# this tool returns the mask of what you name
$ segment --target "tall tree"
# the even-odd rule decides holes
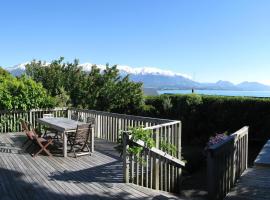
[[[26,66],[26,74],[30,76],[35,80],[42,83],[52,96],[61,96],[61,93],[66,92],[66,94],[70,96],[70,101],[73,106],[77,107],[110,111],[130,113],[141,107],[143,103],[143,99],[142,84],[130,81],[129,76],[122,77],[119,72],[116,65],[111,67],[106,63],[106,68],[103,72],[94,64],[90,72],[85,72],[79,65],[79,61],[75,59],[73,63],[65,63],[63,56],[60,59],[52,61],[50,64],[46,64],[39,61],[34,60]]]

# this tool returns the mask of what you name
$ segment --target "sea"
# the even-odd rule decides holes
[[[238,96],[255,97],[270,97],[270,91],[239,91],[221,90],[194,90],[194,93],[198,94],[211,95],[231,96]],[[193,92],[190,90],[158,90],[158,93],[161,94],[190,94]]]

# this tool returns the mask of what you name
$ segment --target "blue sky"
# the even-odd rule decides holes
[[[69,62],[78,57],[81,63],[87,62],[101,64],[105,63],[127,65],[134,67],[150,66],[173,71],[190,75],[197,81],[212,82],[219,80],[227,80],[237,83],[245,80],[262,82],[270,84],[270,1],[266,0],[236,0],[225,0],[221,1],[211,0],[101,0],[50,0],[42,1],[30,0],[20,1],[10,0],[1,2],[0,23],[0,66],[8,67],[34,59],[38,59],[50,61],[63,55]]]

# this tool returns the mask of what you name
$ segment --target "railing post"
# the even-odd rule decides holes
[[[100,125],[101,122],[101,118],[99,114],[97,114],[97,137],[100,138],[101,138],[101,132],[100,134],[101,130],[100,131],[101,123]]]
[[[178,153],[177,158],[181,160],[181,137],[182,125],[180,121],[178,124],[177,137],[178,141],[177,142],[177,149]]]
[[[217,184],[216,180],[217,178],[216,169],[216,165],[214,157],[213,159],[212,151],[208,150],[207,153],[207,181],[208,199],[213,200],[217,199]]]
[[[232,185],[234,185],[236,180],[237,164],[237,150],[238,152],[237,145],[237,137],[238,136],[234,137],[234,140],[233,145],[234,143],[233,149],[234,147],[233,152],[233,153],[232,157],[233,155],[232,162],[233,162],[232,167],[233,167],[232,172]]]
[[[127,153],[127,151],[129,147],[129,137],[127,133],[125,132],[124,131],[122,136],[123,148],[123,167],[124,181],[125,183],[129,183],[129,157]]]
[[[91,136],[90,140],[91,139],[90,147],[91,149],[92,154],[94,151],[94,136],[95,138],[94,133],[94,127],[91,127],[91,135],[89,136]],[[94,124],[94,126],[95,126],[95,125]]]
[[[29,120],[31,125],[33,125],[32,112],[32,110],[30,110],[29,113]]]
[[[248,136],[249,126],[247,129],[247,133],[245,137],[245,153],[246,151],[245,157],[245,161],[246,161],[245,165],[245,169],[249,168],[248,167]]]
[[[153,159],[154,166],[153,167],[153,172],[154,170],[153,174],[154,178],[153,176],[153,188],[159,190],[159,158],[158,156],[154,154]],[[170,181],[169,179],[168,181]]]
[[[71,119],[71,110],[69,109],[67,109],[67,115],[68,119]]]
[[[177,128],[176,132],[177,136],[176,134],[177,142],[176,140],[177,148],[177,153],[176,157],[181,160],[182,159],[181,154],[182,153],[181,150],[181,138],[182,126],[181,121],[179,121],[176,126],[177,127],[176,130]],[[183,169],[179,168],[177,170],[177,189],[179,189],[180,191],[181,183],[182,179],[181,181],[182,170]]]

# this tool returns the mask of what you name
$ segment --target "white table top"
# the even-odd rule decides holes
[[[41,124],[47,125],[48,126],[52,128],[58,130],[56,131],[64,132],[69,131],[76,130],[77,126],[77,125],[84,124],[86,123],[82,122],[81,122],[73,120],[67,118],[59,117],[56,117],[52,118],[40,118],[36,120]]]

